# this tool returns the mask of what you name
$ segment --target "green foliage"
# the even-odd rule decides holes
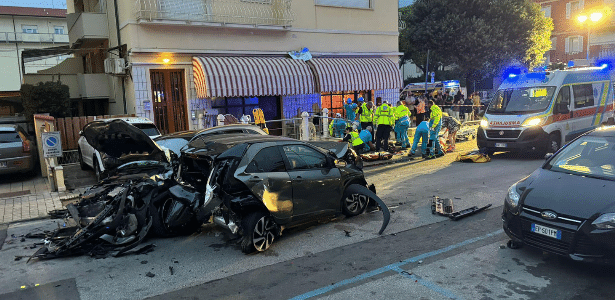
[[[69,87],[59,82],[48,81],[50,82],[41,82],[36,85],[24,84],[21,87],[21,92],[22,102],[24,109],[24,113],[27,119],[31,121],[33,120],[33,115],[39,113],[48,113],[54,117],[71,117]]]
[[[475,76],[475,69],[488,73],[494,73],[501,67],[515,61],[523,64],[531,69],[544,61],[543,54],[551,48],[550,37],[553,26],[552,19],[544,17],[539,5],[529,0],[416,0],[413,5],[400,11],[407,27],[400,34],[400,50],[406,53],[402,59],[410,60],[424,70],[427,50],[430,49],[430,70],[439,66],[457,66],[463,74]]]

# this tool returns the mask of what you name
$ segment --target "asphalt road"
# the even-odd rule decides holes
[[[380,211],[347,219],[342,217],[323,224],[288,231],[266,252],[253,255],[243,255],[235,239],[224,231],[207,224],[201,233],[185,237],[149,240],[156,245],[155,251],[145,255],[100,259],[77,257],[35,262],[14,261],[15,255],[28,255],[35,252],[27,246],[36,241],[11,238],[32,231],[53,229],[57,221],[49,220],[11,225],[7,231],[7,240],[0,251],[0,299],[77,299],[120,299],[292,299],[322,298],[327,299],[553,299],[609,299],[615,291],[611,283],[615,276],[611,268],[576,263],[527,248],[516,250],[501,247],[508,240],[501,230],[501,212],[504,194],[510,185],[527,175],[541,165],[542,160],[520,158],[498,153],[490,163],[478,164],[453,162],[453,155],[430,161],[419,160],[366,170],[367,181],[375,183],[379,194],[393,211],[391,223],[382,236],[376,235],[382,220]],[[454,199],[455,209],[494,204],[489,210],[456,222],[430,214],[430,200],[433,195]],[[54,297],[53,289],[63,289],[60,297]],[[148,271],[156,276],[147,278]]]

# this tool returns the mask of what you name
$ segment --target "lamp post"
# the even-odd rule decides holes
[[[579,15],[577,18],[578,22],[582,24],[586,24],[587,28],[587,43],[586,56],[586,60],[589,61],[590,43],[590,32],[591,26],[589,22],[590,20],[594,25],[602,19],[603,15],[601,12],[594,12],[589,15],[590,16],[584,15]]]

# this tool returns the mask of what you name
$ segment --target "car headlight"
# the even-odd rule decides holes
[[[614,229],[615,227],[615,213],[608,213],[602,215],[593,222],[592,221],[592,225],[598,229]]]
[[[480,125],[481,127],[487,129],[485,128],[489,128],[489,121],[485,118],[480,121]]]
[[[539,126],[543,124],[545,119],[546,118],[536,117],[532,117],[534,118],[529,118],[524,121],[521,126],[526,127]]]
[[[206,190],[204,199],[204,203],[203,206],[205,206],[212,200],[214,193],[215,187],[211,185],[212,181],[211,179],[214,171],[212,170],[210,173],[206,186]]]
[[[510,206],[512,214],[518,214],[518,206],[520,198],[520,194],[517,191],[517,183],[515,183],[509,188],[508,193],[506,199],[506,203]]]

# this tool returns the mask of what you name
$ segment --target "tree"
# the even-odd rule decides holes
[[[468,77],[474,77],[479,73],[494,73],[503,66],[515,61],[531,69],[544,61],[543,54],[551,48],[550,34],[553,29],[552,19],[544,17],[539,5],[529,0],[416,0],[408,9],[402,11],[402,21],[406,22],[406,28],[400,34],[400,49],[405,52],[405,57],[425,70],[426,51],[430,49],[430,67],[455,65]]]
[[[33,120],[33,115],[37,113],[48,113],[52,116],[57,117],[64,117],[71,116],[70,105],[70,98],[69,87],[59,82],[48,81],[50,82],[41,82],[36,85],[27,84],[23,84],[20,89],[22,100],[22,104],[24,108],[24,113],[27,119],[31,121]]]

